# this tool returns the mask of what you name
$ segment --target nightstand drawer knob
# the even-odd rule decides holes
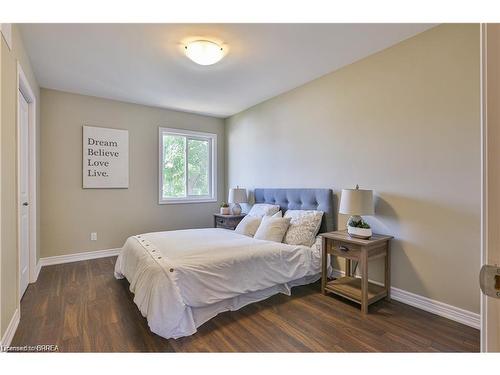
[[[349,248],[343,245],[340,245],[339,248],[339,250],[346,252],[349,251]]]

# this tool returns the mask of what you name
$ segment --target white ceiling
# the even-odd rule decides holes
[[[397,43],[434,26],[430,24],[22,24],[20,30],[38,81],[42,87],[142,104],[222,117],[230,116],[263,101]],[[182,51],[182,42],[188,37],[199,37],[224,43],[229,52],[222,61],[212,66],[200,66],[187,59]]]

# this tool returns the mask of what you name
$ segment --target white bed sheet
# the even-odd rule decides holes
[[[199,326],[219,313],[225,311],[238,309],[250,303],[264,299],[277,293],[290,294],[291,287],[316,281],[319,277],[321,261],[321,249],[315,245],[310,248],[254,239],[225,229],[209,228],[150,233],[128,238],[117,260],[115,267],[115,278],[126,277],[130,283],[130,289],[134,294],[134,301],[147,320],[151,331],[165,338],[176,338],[193,334]]]

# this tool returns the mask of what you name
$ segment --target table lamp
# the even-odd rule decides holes
[[[231,188],[229,192],[228,203],[234,204],[232,208],[232,213],[235,215],[240,215],[241,213],[241,208],[240,203],[246,203],[248,202],[247,197],[247,193],[245,188],[239,188],[239,186],[236,187],[238,188]]]
[[[363,219],[360,215],[374,215],[373,193],[372,190],[361,190],[357,184],[355,189],[344,189],[342,190],[339,213],[351,215],[348,221],[347,228],[348,234],[352,237],[366,239],[370,238],[372,234],[372,231],[369,225]]]

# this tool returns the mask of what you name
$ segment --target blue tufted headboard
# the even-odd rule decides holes
[[[289,188],[256,188],[254,191],[255,203],[262,203],[279,204],[283,213],[289,209],[296,210],[300,209],[305,210],[319,210],[324,212],[323,220],[319,232],[320,233],[336,230],[336,211],[334,205],[334,197],[332,189]]]

